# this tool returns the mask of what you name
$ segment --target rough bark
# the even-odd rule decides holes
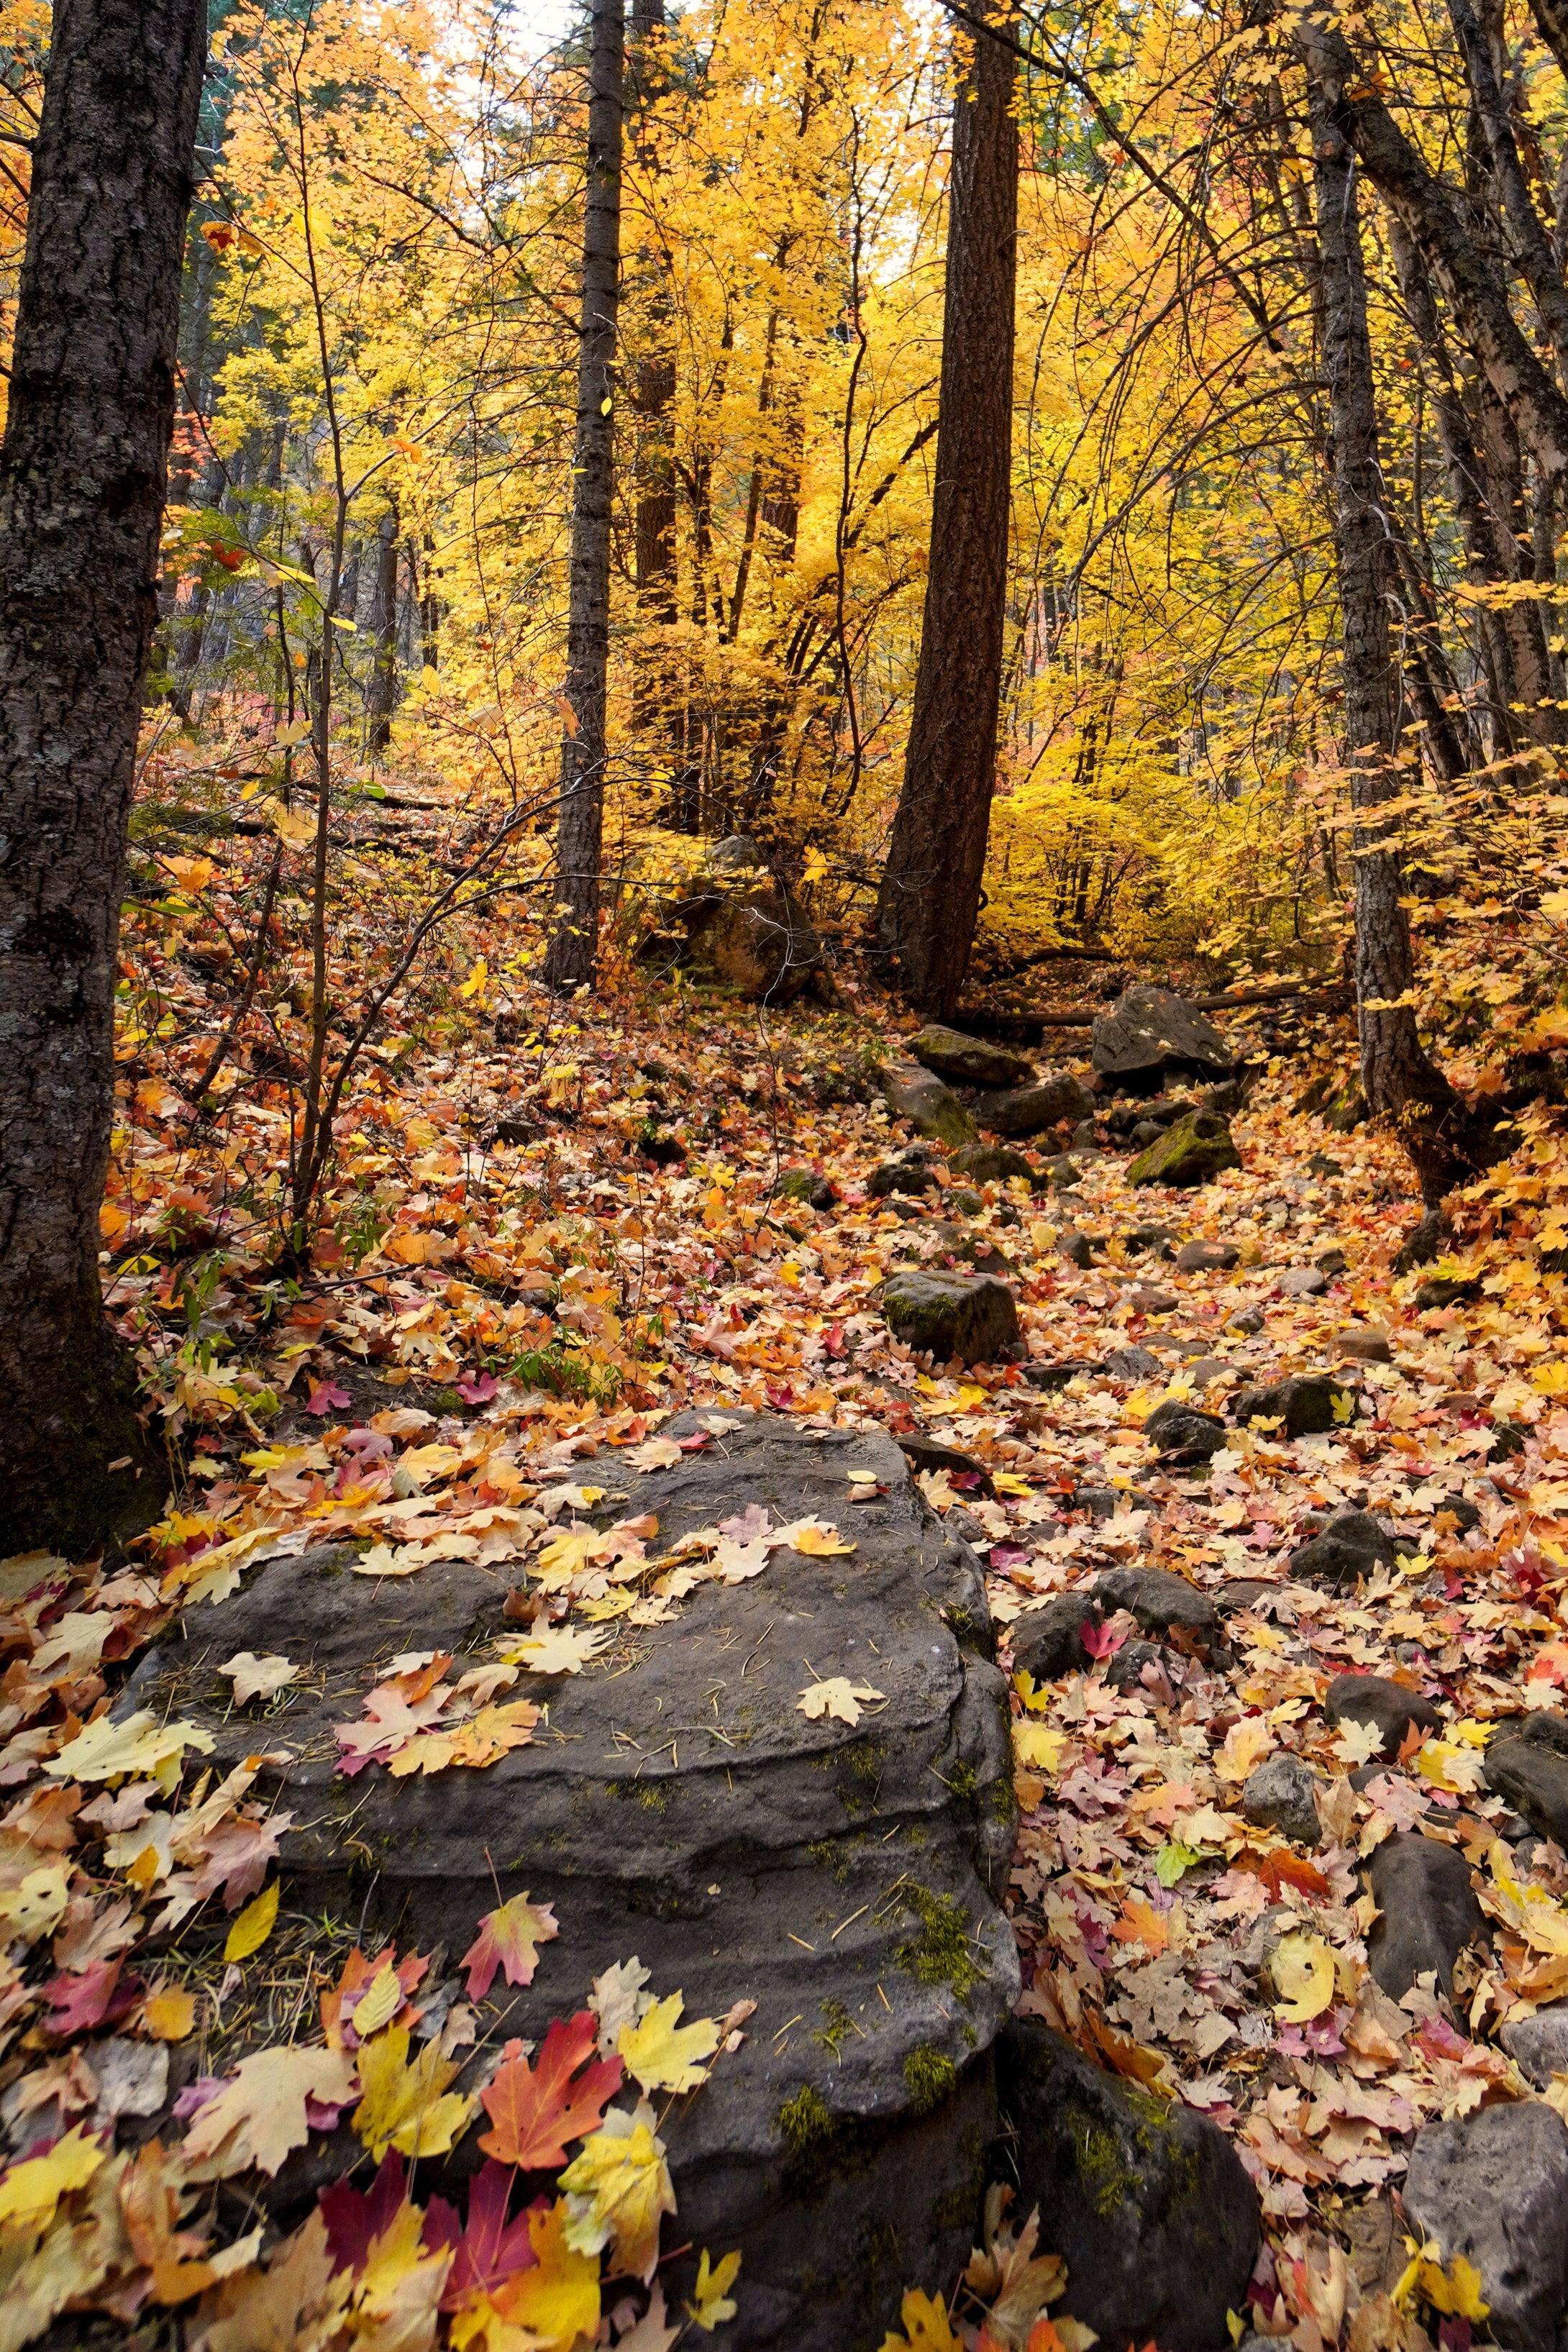
[[[545,976],[552,987],[593,987],[596,978],[606,719],[614,431],[613,399],[617,333],[625,44],[624,0],[592,0],[583,284],[569,581],[566,698],[574,717],[563,740],[557,840],[557,923],[546,958]]]
[[[1406,713],[1389,623],[1396,563],[1381,466],[1356,187],[1356,159],[1321,81],[1311,80],[1310,93],[1321,286],[1321,362],[1330,404],[1334,542],[1342,626],[1344,739],[1355,822],[1355,972],[1363,1086],[1369,1106],[1394,1126],[1409,1153],[1426,1201],[1435,1202],[1475,1165],[1479,1140],[1468,1132],[1462,1105],[1421,1047],[1413,1007],[1405,1002],[1415,971],[1399,853],[1379,808],[1403,791],[1402,772],[1394,764]]]
[[[387,749],[396,697],[399,551],[399,516],[395,503],[383,515],[378,529],[370,623],[374,650],[371,673],[365,688],[368,752],[373,756]]]
[[[1008,549],[1018,155],[1013,47],[976,35],[955,90],[935,493],[920,656],[904,777],[879,900],[878,930],[902,992],[921,1009],[946,1013],[956,1005],[966,972],[978,914],[994,782]],[[992,20],[1010,37],[1014,17],[1005,6]]]
[[[653,735],[679,758],[680,717],[668,637],[678,617],[676,485],[672,448],[673,407],[677,381],[673,311],[667,255],[645,242],[637,250],[635,272],[648,282],[643,346],[627,373],[627,396],[636,421],[635,581],[639,627],[634,644],[633,725],[639,735]],[[665,86],[659,42],[665,27],[664,0],[632,0],[627,97],[638,125],[634,143],[638,171],[647,184],[658,179],[660,160],[650,130],[649,110]]]
[[[1304,13],[1291,19],[1289,37],[1321,98],[1321,111],[1352,147],[1387,206],[1412,236],[1452,311],[1460,336],[1475,354],[1538,466],[1551,478],[1568,471],[1568,403],[1512,314],[1504,275],[1473,234],[1453,193],[1433,175],[1397,125],[1336,25]]]
[[[174,405],[174,362],[183,251],[205,44],[205,0],[57,0],[42,119],[37,143],[0,480],[0,1013],[7,1076],[0,1113],[0,1553],[45,1543],[79,1556],[96,1539],[126,1535],[155,1516],[161,1483],[134,1408],[134,1372],[106,1324],[100,1288],[98,1215],[108,1162],[113,1097],[112,1014],[129,809],[142,693],[155,617],[158,544]]]

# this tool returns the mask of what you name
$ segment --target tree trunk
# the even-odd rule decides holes
[[[1413,1161],[1425,1201],[1432,1205],[1477,1164],[1475,1142],[1465,1131],[1463,1107],[1420,1046],[1414,1008],[1405,1002],[1415,971],[1399,855],[1378,808],[1402,792],[1401,772],[1393,764],[1405,719],[1402,679],[1390,633],[1390,600],[1395,579],[1395,551],[1385,520],[1389,502],[1381,467],[1356,187],[1356,160],[1322,83],[1312,78],[1310,97],[1321,278],[1321,362],[1330,404],[1335,554],[1342,622],[1344,737],[1355,823],[1355,970],[1363,1087],[1372,1111],[1394,1124]]]
[[[366,687],[367,751],[373,758],[389,745],[392,715],[395,707],[399,558],[399,515],[395,502],[381,518],[378,530],[371,619],[374,652],[372,670]]]
[[[978,33],[954,93],[939,432],[929,566],[917,678],[903,782],[879,900],[878,929],[903,993],[918,1007],[947,1014],[956,1006],[967,969],[978,912],[994,783],[1008,554],[1018,147],[1013,48]],[[1011,36],[1015,19],[1009,4],[995,15],[996,29]]]
[[[184,243],[205,44],[205,0],[57,0],[42,119],[36,149],[0,479],[0,782],[7,850],[0,870],[0,1034],[5,1040],[6,1080],[0,1122],[0,1553],[47,1544],[78,1557],[100,1538],[126,1536],[155,1517],[162,1485],[134,1409],[135,1372],[105,1323],[99,1280],[99,1211],[109,1156],[113,1095],[112,1020],[129,809],[143,679],[155,618],[158,547],[174,404],[174,369]]]
[[[572,714],[563,743],[558,826],[558,921],[546,958],[545,977],[552,987],[593,986],[596,978],[606,719],[614,431],[613,400],[619,289],[619,238],[623,122],[624,0],[593,0],[581,333],[570,559],[566,697]]]
[[[634,553],[638,625],[634,649],[633,725],[637,732],[660,735],[679,759],[680,726],[668,635],[678,618],[677,587],[676,489],[671,436],[676,379],[674,322],[667,256],[650,244],[639,249],[636,267],[652,281],[647,306],[646,341],[628,380],[628,396],[637,422]],[[665,29],[665,0],[632,0],[630,103],[642,120],[665,86],[665,73],[657,45]],[[637,162],[648,180],[657,179],[660,163],[650,136],[637,137]]]

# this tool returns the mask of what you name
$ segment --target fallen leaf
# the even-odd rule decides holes
[[[738,2305],[729,2294],[742,2267],[742,2252],[736,2250],[723,2257],[716,2267],[711,2267],[709,2252],[705,2247],[701,2252],[693,2300],[685,2306],[695,2325],[710,2334],[716,2326],[735,2316]]]
[[[1322,2014],[1333,2002],[1335,1989],[1334,1954],[1322,1937],[1297,1932],[1284,1937],[1275,1949],[1268,1965],[1277,1990],[1281,1997],[1276,2012],[1291,2022],[1306,2022]]]
[[[459,2062],[443,2057],[437,2042],[426,2042],[412,2065],[407,2063],[410,2038],[407,2027],[395,2026],[360,2049],[357,2061],[363,2095],[351,2120],[360,2139],[378,2158],[390,2145],[409,2157],[429,2157],[448,2152],[466,2126],[477,2102],[472,2097],[448,2093],[447,2086],[459,2071]]]
[[[519,1987],[532,1982],[539,1945],[556,1939],[560,1929],[550,1905],[532,1906],[526,1892],[511,1898],[480,1920],[479,1936],[459,1964],[468,1969],[468,1993],[470,2000],[483,1999],[489,1992],[498,1969],[504,1969],[507,1983]]]
[[[597,2253],[608,2244],[612,2250],[609,2273],[650,2281],[658,2260],[661,2216],[676,2211],[676,2201],[663,2145],[652,2129],[651,2110],[642,2105],[633,2116],[615,2109],[605,2116],[602,2131],[588,2137],[575,2160],[560,2175],[560,2185],[567,2193],[566,2242],[581,2253]]]
[[[344,2104],[352,2094],[354,2065],[347,2053],[326,2049],[290,2047],[266,2048],[242,2060],[236,2073],[194,2118],[181,2151],[191,2180],[218,2180],[254,2167],[274,2177],[287,2155],[308,2139],[307,2103],[331,2107]]]
[[[237,1963],[252,1957],[265,1943],[272,1932],[279,1907],[280,1882],[275,1878],[234,1920],[225,1943],[224,1957],[226,1962]]]
[[[816,1682],[802,1692],[797,1701],[799,1711],[814,1721],[828,1716],[853,1727],[861,1720],[862,1704],[881,1700],[883,1694],[868,1685],[852,1685],[847,1676],[836,1676]]]
[[[217,1668],[219,1674],[233,1680],[235,1705],[244,1706],[255,1696],[268,1697],[298,1678],[300,1669],[284,1656],[272,1654],[258,1657],[248,1651],[237,1653]]]
[[[696,2062],[712,2055],[718,2045],[721,2031],[711,2019],[699,2019],[683,2027],[677,2026],[683,2006],[683,1995],[678,1991],[652,2004],[638,2024],[622,2027],[616,2045],[627,2069],[646,2093],[658,2089],[681,2093],[698,2088],[706,2078],[706,2070]]]
[[[530,2068],[519,2041],[507,2042],[502,2063],[481,2097],[493,2128],[479,2139],[480,2148],[502,2162],[534,2171],[565,2163],[567,2142],[583,2138],[601,2126],[605,2105],[621,2086],[625,2064],[619,2055],[589,2064],[597,2051],[598,2019],[586,2009],[568,2021],[552,2021],[535,2065]]]
[[[13,2223],[41,2230],[52,2220],[59,2199],[89,2182],[105,2159],[105,2151],[84,2126],[78,2126],[60,2138],[47,2154],[15,2164],[0,2179],[0,2223]]]

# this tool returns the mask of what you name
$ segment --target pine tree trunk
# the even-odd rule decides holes
[[[1363,1087],[1372,1111],[1393,1123],[1412,1160],[1426,1202],[1435,1205],[1460,1176],[1473,1171],[1482,1149],[1458,1100],[1420,1046],[1414,1007],[1400,1001],[1411,988],[1415,970],[1399,854],[1379,808],[1403,793],[1402,772],[1392,764],[1408,713],[1390,629],[1391,595],[1395,587],[1395,552],[1384,519],[1389,503],[1381,467],[1356,186],[1356,159],[1321,81],[1312,79],[1310,92],[1321,285],[1321,362],[1330,404],[1334,537],[1342,638],[1343,731],[1355,823],[1355,968]]]
[[[129,808],[142,687],[155,617],[158,547],[174,404],[174,369],[184,244],[205,45],[206,0],[57,0],[42,119],[36,149],[0,480],[0,1024],[7,1070],[0,1113],[0,1554],[44,1543],[78,1556],[98,1538],[128,1534],[154,1517],[162,1487],[134,1409],[134,1372],[108,1329],[100,1293],[98,1215],[108,1162],[113,1100],[112,1019]]]
[[[994,782],[1008,556],[1018,147],[1012,47],[975,33],[972,54],[954,95],[940,414],[930,557],[918,671],[903,782],[879,901],[879,933],[901,992],[921,1009],[951,1013],[965,977],[979,908]],[[1012,34],[1011,7],[994,16],[997,29]]]
[[[613,396],[617,333],[625,27],[623,0],[593,0],[584,268],[570,562],[566,698],[574,717],[563,741],[558,828],[558,922],[546,957],[545,976],[552,987],[593,986],[596,977],[606,718],[614,430]]]

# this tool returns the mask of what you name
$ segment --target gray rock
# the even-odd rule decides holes
[[[1257,1305],[1238,1311],[1231,1317],[1229,1328],[1246,1336],[1257,1336],[1264,1328],[1266,1318],[1263,1310]]]
[[[976,1142],[965,1146],[954,1153],[950,1164],[954,1171],[968,1177],[975,1183],[1005,1182],[1019,1178],[1033,1186],[1037,1174],[1032,1162],[1023,1154],[994,1144]]]
[[[1235,1419],[1245,1426],[1257,1418],[1278,1420],[1280,1425],[1274,1436],[1291,1441],[1308,1434],[1327,1433],[1348,1424],[1354,1417],[1356,1391],[1330,1374],[1298,1375],[1267,1386],[1243,1388],[1230,1402]]]
[[[926,1154],[919,1149],[912,1149],[880,1164],[873,1171],[867,1186],[868,1197],[875,1199],[885,1199],[894,1194],[917,1195],[938,1191],[938,1180]]]
[[[830,1210],[837,1204],[837,1194],[829,1180],[808,1168],[788,1170],[781,1176],[778,1190],[784,1197],[820,1212]]]
[[[1080,1171],[1079,1164],[1070,1154],[1063,1152],[1044,1160],[1037,1173],[1037,1181],[1043,1181],[1055,1191],[1063,1192],[1070,1190],[1076,1181]]]
[[[1086,1152],[1096,1152],[1104,1149],[1105,1138],[1092,1118],[1085,1118],[1074,1129],[1070,1140],[1073,1150]]]
[[[1204,1356],[1189,1362],[1186,1368],[1186,1380],[1194,1390],[1201,1391],[1217,1381],[1226,1380],[1234,1376],[1234,1366],[1224,1357]]]
[[[1015,2020],[996,2048],[998,2098],[1016,2148],[1021,2213],[1039,2207],[1043,2239],[1067,2261],[1067,2291],[1050,2313],[1069,2315],[1098,2332],[1108,2352],[1156,2340],[1163,2352],[1217,2352],[1229,2345],[1226,2314],[1241,2307],[1260,2238],[1257,2194],[1231,2146],[1212,2123],[1180,2103],[1167,2103],[1094,2065],[1068,2042],[1033,2021]]]
[[[1140,985],[1127,991],[1108,1012],[1096,1018],[1092,1031],[1091,1061],[1096,1073],[1113,1077],[1143,1077],[1179,1070],[1195,1076],[1229,1077],[1235,1060],[1222,1035],[1186,1002],[1169,990]]]
[[[936,1076],[917,1063],[889,1064],[880,1075],[881,1093],[894,1117],[909,1119],[918,1134],[954,1148],[975,1139],[976,1129],[960,1098]]]
[[[1181,1295],[1157,1286],[1139,1284],[1133,1286],[1129,1295],[1131,1302],[1138,1311],[1145,1315],[1165,1315],[1173,1312],[1182,1305]]]
[[[1547,2090],[1556,2074],[1568,2073],[1568,2001],[1552,2004],[1530,2017],[1504,2024],[1500,2034],[1504,2048],[1523,2074],[1539,2089]]]
[[[1568,1756],[1562,1738],[1568,1728],[1563,1718],[1540,1710],[1524,1717],[1517,1732],[1493,1738],[1486,1753],[1484,1769],[1487,1785],[1538,1830],[1562,1844],[1568,1840]]]
[[[1380,1843],[1373,1855],[1368,1874],[1371,1889],[1381,1913],[1367,1940],[1369,1970],[1382,1990],[1396,2001],[1411,1990],[1419,1976],[1433,1970],[1444,1993],[1452,1995],[1454,1963],[1466,1946],[1486,1940],[1486,1924],[1472,1889],[1470,1869],[1462,1853],[1415,1831],[1396,1832]]]
[[[1568,2294],[1568,2127],[1544,2101],[1496,2104],[1449,2122],[1427,2124],[1416,2136],[1403,2191],[1405,2207],[1424,2239],[1436,2240],[1445,2263],[1462,2254],[1479,2272],[1490,2336],[1511,2352],[1553,2352]]]
[[[1316,1846],[1321,1839],[1315,1792],[1324,1783],[1298,1756],[1280,1751],[1264,1761],[1248,1777],[1242,1789],[1241,1811],[1247,1820],[1308,1846]]]
[[[965,1451],[918,1432],[896,1439],[900,1452],[917,1473],[943,1471],[978,1479],[978,1484],[970,1491],[993,1498],[996,1492],[991,1474],[983,1463]]]
[[[1202,1412],[1185,1403],[1172,1399],[1155,1408],[1143,1423],[1143,1433],[1162,1455],[1175,1454],[1210,1456],[1226,1445],[1227,1434],[1225,1423],[1215,1416]]]
[[[714,844],[708,854],[709,867],[717,872],[734,872],[760,869],[766,865],[765,856],[754,838],[742,833],[727,836]]]
[[[1347,1719],[1377,1727],[1383,1735],[1382,1756],[1386,1762],[1394,1760],[1412,1724],[1425,1736],[1432,1736],[1441,1729],[1441,1718],[1436,1709],[1418,1693],[1384,1677],[1368,1675],[1342,1674],[1331,1678],[1324,1700],[1325,1718],[1332,1726]]]
[[[1235,1244],[1202,1239],[1194,1239],[1184,1244],[1177,1254],[1175,1262],[1179,1270],[1187,1273],[1198,1272],[1228,1271],[1240,1264],[1240,1251]]]
[[[1054,1596],[1042,1609],[1019,1616],[1010,1630],[1015,1669],[1027,1671],[1039,1683],[1055,1680],[1069,1673],[1087,1669],[1093,1662],[1080,1641],[1083,1625],[1100,1623],[1100,1610],[1091,1596],[1069,1592]]]
[[[1279,1585],[1263,1580],[1237,1579],[1226,1583],[1216,1591],[1213,1597],[1216,1607],[1222,1616],[1270,1606],[1281,1591]]]
[[[1089,1269],[1093,1260],[1092,1247],[1088,1236],[1074,1229],[1068,1227],[1058,1234],[1057,1246],[1060,1256],[1081,1270]]]
[[[1359,1509],[1339,1512],[1325,1528],[1290,1556],[1289,1566],[1292,1577],[1340,1591],[1354,1584],[1360,1577],[1372,1577],[1379,1568],[1392,1566],[1396,1556],[1392,1534],[1373,1514]]]
[[[1178,1120],[1145,1148],[1126,1170],[1126,1181],[1132,1186],[1159,1184],[1187,1188],[1208,1181],[1222,1171],[1242,1166],[1226,1121],[1216,1114],[1199,1110]]]
[[[1049,1393],[1064,1390],[1075,1377],[1100,1373],[1104,1367],[1093,1360],[1073,1359],[1052,1364],[1030,1363],[1023,1366],[1023,1376],[1029,1385],[1040,1391]]]
[[[844,1527],[847,1473],[869,1472],[889,1491],[853,1513],[854,1563],[776,1551],[763,1574],[738,1587],[701,1585],[665,1626],[612,1630],[602,1662],[548,1684],[551,1731],[487,1768],[395,1780],[376,1765],[347,1782],[335,1775],[333,1724],[354,1716],[395,1651],[452,1649],[459,1674],[494,1654],[510,1575],[453,1561],[379,1584],[345,1572],[353,1552],[325,1550],[265,1565],[233,1599],[195,1611],[139,1667],[121,1704],[177,1712],[212,1733],[220,1774],[257,1745],[255,1724],[231,1714],[214,1669],[236,1650],[286,1651],[307,1673],[267,1738],[298,1760],[265,1763],[257,1790],[294,1814],[279,1852],[286,1909],[349,1918],[403,1948],[463,1950],[500,1894],[551,1903],[562,1926],[527,1989],[497,1984],[479,2012],[480,2037],[459,2088],[493,2063],[509,2034],[541,2040],[549,2021],[579,2007],[589,1977],[637,1953],[658,1993],[683,1990],[687,2016],[721,2015],[742,1995],[759,2003],[746,2038],[700,2095],[665,2117],[684,2238],[742,2250],[749,2294],[712,2343],[731,2352],[840,2352],[894,2326],[904,2284],[945,2294],[968,2256],[996,2121],[991,2048],[1019,1992],[1015,1940],[990,1889],[1005,1883],[1015,1832],[1005,1685],[987,1656],[991,1625],[976,1563],[929,1512],[896,1446],[879,1432],[807,1433],[764,1415],[657,1477],[661,1540],[761,1504],[780,1522],[815,1512]],[[808,1679],[842,1673],[886,1695],[858,1727],[805,1720],[795,1702]],[[673,2265],[671,2296],[690,2294],[692,2260]],[[476,2129],[448,2163],[478,2163]],[[594,1516],[606,1525],[626,1507],[616,1496]]]
[[[1452,1226],[1445,1212],[1440,1207],[1426,1210],[1420,1220],[1405,1235],[1394,1259],[1393,1270],[1395,1276],[1402,1276],[1422,1265],[1432,1263],[1445,1254],[1453,1242]]]
[[[1149,1349],[1129,1344],[1113,1349],[1106,1356],[1103,1370],[1115,1380],[1128,1383],[1158,1377],[1162,1369],[1159,1360]]]
[[[1334,1277],[1348,1271],[1349,1260],[1344,1250],[1334,1244],[1320,1253],[1314,1263],[1319,1271],[1331,1277]]]
[[[1151,1118],[1140,1119],[1132,1129],[1129,1139],[1133,1145],[1141,1149],[1156,1140],[1163,1131],[1162,1124]]]
[[[1132,1227],[1120,1237],[1127,1255],[1135,1257],[1145,1255],[1168,1262],[1174,1258],[1173,1236],[1168,1228],[1156,1223],[1144,1223]]]
[[[907,1042],[915,1060],[942,1077],[970,1086],[990,1088],[1010,1088],[1026,1086],[1035,1078],[1034,1067],[1027,1058],[1000,1045],[975,1039],[943,1024],[929,1024]]]
[[[1093,1092],[1069,1073],[1052,1073],[1037,1083],[979,1094],[973,1105],[973,1115],[983,1129],[1007,1137],[1025,1137],[1043,1133],[1068,1120],[1074,1125],[1092,1116],[1097,1102]]]
[[[1157,1509],[1154,1498],[1134,1488],[1120,1488],[1087,1484],[1078,1486],[1071,1498],[1070,1508],[1075,1511],[1087,1510],[1098,1524],[1110,1518],[1120,1508]]]
[[[1124,1643],[1113,1653],[1106,1671],[1106,1680],[1111,1687],[1122,1691],[1143,1687],[1143,1671],[1146,1666],[1165,1667],[1168,1654],[1161,1645],[1143,1640],[1132,1640]]]
[[[1166,1633],[1180,1627],[1210,1645],[1223,1641],[1222,1623],[1212,1599],[1173,1571],[1152,1567],[1127,1566],[1107,1570],[1097,1579],[1092,1592],[1107,1613],[1117,1608],[1128,1609],[1144,1633]]]
[[[1305,1297],[1321,1295],[1329,1286],[1329,1276],[1317,1267],[1290,1268],[1278,1278],[1277,1287],[1283,1296],[1290,1297]]]
[[[894,1336],[918,1353],[929,1351],[937,1360],[972,1364],[994,1360],[1004,1349],[1020,1344],[1020,1329],[1013,1291],[994,1276],[971,1276],[910,1270],[892,1275],[883,1286],[881,1305],[885,1318]]]

